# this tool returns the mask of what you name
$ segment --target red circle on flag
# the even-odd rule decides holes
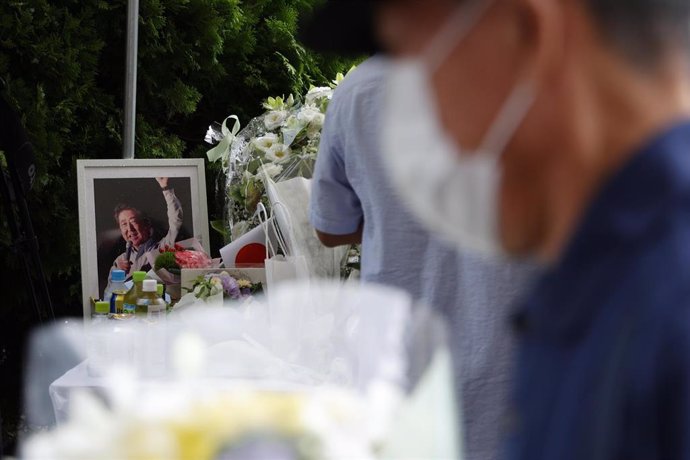
[[[265,245],[258,243],[249,243],[241,248],[237,253],[235,260],[235,264],[263,264],[266,257],[266,249]]]

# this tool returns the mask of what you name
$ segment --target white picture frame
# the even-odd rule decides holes
[[[110,269],[117,260],[111,256],[119,254],[121,258],[131,253],[132,239],[128,245],[115,217],[115,210],[124,205],[139,210],[144,217],[150,230],[151,245],[161,243],[168,238],[177,241],[192,237],[198,238],[205,250],[209,253],[209,232],[204,159],[141,159],[123,160],[77,160],[77,169],[83,309],[84,317],[89,318],[92,312],[92,298],[100,298]],[[167,188],[163,188],[157,178],[167,178]],[[170,205],[170,193],[163,192],[171,189],[176,205]],[[175,219],[170,218],[172,212],[177,213]]]

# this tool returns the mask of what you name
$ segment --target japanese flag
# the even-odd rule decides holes
[[[266,258],[266,247],[265,242],[266,238],[264,230],[262,226],[257,226],[233,242],[221,249],[220,252],[225,267],[232,267],[252,265],[255,266],[263,266]]]

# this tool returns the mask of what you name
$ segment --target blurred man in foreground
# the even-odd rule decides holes
[[[528,460],[607,459],[690,459],[690,86],[688,69],[690,3],[686,0],[391,0],[379,3],[378,30],[385,45],[399,57],[388,74],[382,149],[393,184],[423,222],[465,247],[541,259],[549,270],[514,318],[520,344],[513,416],[508,421],[507,458]]]

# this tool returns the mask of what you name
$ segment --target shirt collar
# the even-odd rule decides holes
[[[136,253],[136,258],[140,257],[150,250],[155,245],[153,239],[154,238],[149,238],[147,241],[140,245],[138,249],[132,246],[132,251],[135,255]]]
[[[559,262],[543,276],[525,305],[514,318],[518,332],[562,341],[575,339],[586,329],[598,308],[605,300],[605,296],[612,293],[607,288],[627,265],[635,246],[664,213],[678,203],[680,195],[690,195],[690,121],[675,126],[656,137],[632,155],[630,159],[602,188],[588,209]]]

